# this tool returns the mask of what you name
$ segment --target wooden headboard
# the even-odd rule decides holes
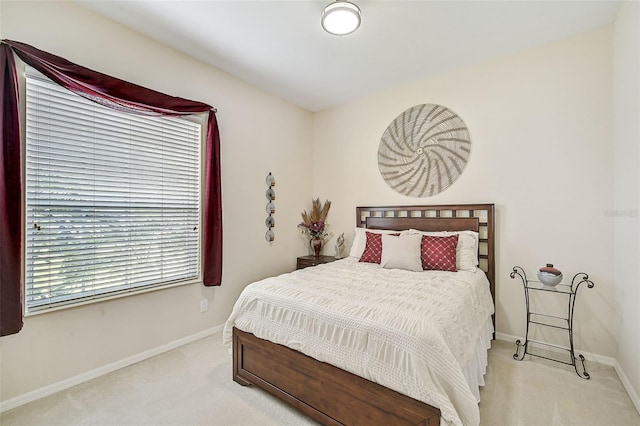
[[[372,229],[389,229],[396,230],[415,229],[425,231],[454,231],[471,230],[479,233],[479,254],[480,266],[485,272],[490,283],[490,290],[495,303],[495,209],[494,204],[461,204],[457,205],[431,205],[356,207],[356,226]]]

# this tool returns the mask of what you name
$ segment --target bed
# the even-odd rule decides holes
[[[224,329],[223,339],[233,350],[233,380],[242,385],[256,385],[293,406],[321,424],[376,425],[399,424],[428,425],[450,424],[475,425],[479,423],[477,385],[482,383],[482,377],[468,377],[474,363],[486,365],[486,341],[479,336],[493,332],[493,308],[495,297],[494,204],[467,204],[462,205],[361,207],[356,208],[356,227],[372,230],[444,232],[471,231],[478,233],[478,271],[443,272],[439,271],[417,272],[400,271],[394,272],[349,258],[254,283],[243,291]],[[422,311],[422,294],[429,294],[425,301],[440,307],[446,297],[456,301],[455,313],[450,315],[448,307],[441,313],[435,308]],[[408,323],[413,331],[409,334],[399,333],[395,323]],[[364,297],[379,300],[382,304],[365,305],[357,301]],[[388,286],[408,294],[407,300],[388,292]],[[477,280],[486,283],[487,290],[475,289]],[[485,324],[472,317],[476,311],[487,320]],[[413,312],[428,319],[413,323]],[[330,337],[323,345],[316,342],[320,337]],[[445,328],[437,332],[432,324],[442,324]],[[391,322],[377,324],[377,319],[385,317]],[[355,323],[352,330],[341,325]],[[410,283],[415,275],[420,283]],[[289,323],[279,323],[284,317]],[[341,281],[350,283],[341,287]]]

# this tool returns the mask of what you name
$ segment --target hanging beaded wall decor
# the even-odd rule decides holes
[[[275,206],[274,201],[276,197],[275,194],[275,190],[272,188],[276,185],[275,178],[270,171],[266,178],[267,189],[265,195],[267,200],[266,211],[268,216],[265,221],[265,226],[267,227],[267,231],[265,234],[265,238],[267,242],[272,243],[275,239],[275,234],[273,230],[275,226],[275,221],[274,217],[275,211]]]
[[[423,104],[409,108],[393,120],[382,135],[378,151],[378,166],[382,177],[391,188],[404,195],[416,197],[425,197],[437,194],[445,190],[458,179],[467,163],[471,149],[471,140],[469,132],[463,120],[451,110],[441,105]]]

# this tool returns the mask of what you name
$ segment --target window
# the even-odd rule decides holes
[[[201,123],[184,118],[133,115],[107,108],[83,98],[50,81],[33,70],[28,70],[26,77],[26,233],[26,288],[25,295],[27,311],[31,311],[200,278],[200,205]]]

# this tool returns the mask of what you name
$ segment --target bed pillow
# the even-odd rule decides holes
[[[458,245],[461,249],[457,252],[457,256],[459,259],[460,267],[457,269],[461,269],[475,272],[476,268],[479,264],[478,253],[479,239],[479,235],[477,232],[469,231],[464,231],[457,234],[459,236]]]
[[[425,270],[437,270],[455,272],[457,271],[456,262],[456,251],[459,235],[443,236],[437,236],[421,235],[421,256],[422,268]]]
[[[366,232],[377,234],[397,234],[399,231],[391,230],[374,230],[358,227],[355,228],[355,233],[349,255],[351,257],[361,258],[366,246]],[[407,231],[401,231],[401,233],[409,233],[408,229]]]
[[[457,270],[462,270],[474,272],[479,264],[478,255],[479,233],[472,231],[452,231],[428,232],[411,229],[410,233],[417,233],[422,235],[435,236],[447,236],[458,235],[458,243],[456,249],[456,266]]]
[[[419,272],[423,271],[421,255],[421,245],[422,235],[401,235],[397,236],[386,234],[381,235],[382,245],[382,251],[380,264],[383,268],[390,269],[400,269]]]

